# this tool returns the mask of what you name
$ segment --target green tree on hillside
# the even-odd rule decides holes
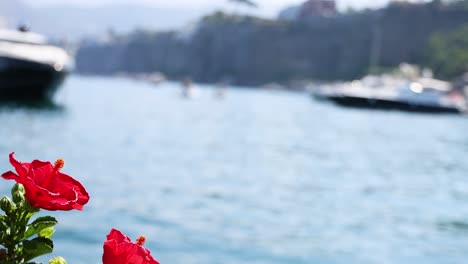
[[[436,33],[431,37],[429,45],[429,65],[434,70],[435,74],[441,77],[450,79],[459,76],[468,70],[468,24],[466,24],[461,27],[452,31],[444,33]]]

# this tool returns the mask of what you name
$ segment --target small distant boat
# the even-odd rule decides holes
[[[312,91],[312,95],[317,99],[331,101],[339,105],[345,106],[378,109],[394,109],[407,111],[424,112],[435,112],[462,113],[467,111],[467,103],[465,97],[460,93],[452,90],[450,84],[440,80],[429,78],[421,78],[415,81],[411,81],[395,80],[391,82],[383,82],[379,84],[371,84],[361,81],[356,81],[348,83],[324,86]]]
[[[187,78],[188,79],[184,79],[181,84],[182,88],[182,97],[189,99],[192,99],[197,96],[197,91],[195,87],[193,85],[192,80]]]
[[[30,101],[51,100],[54,94],[69,72],[72,66],[72,59],[64,49],[48,44],[45,37],[35,33],[29,32],[24,28],[17,30],[12,30],[0,29],[0,100]]]

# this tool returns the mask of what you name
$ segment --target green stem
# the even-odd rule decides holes
[[[15,264],[22,263],[23,259],[21,250],[19,245],[23,239],[25,231],[25,227],[26,227],[29,220],[28,213],[24,211],[20,210],[15,210],[7,214],[6,223],[10,230],[10,232],[7,237],[7,239],[4,246],[6,246],[8,263]]]
[[[7,237],[7,241],[5,241],[5,245],[7,250],[7,257],[11,264],[12,263],[16,263],[16,245],[17,243],[15,237],[16,230],[15,221],[17,219],[13,219],[12,214],[7,214],[7,226],[9,227],[10,231],[10,232]]]

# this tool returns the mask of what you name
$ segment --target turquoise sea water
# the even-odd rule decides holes
[[[55,255],[65,256],[71,264],[100,263],[104,237],[114,226],[133,238],[145,233],[148,240],[146,245],[161,263],[174,264],[256,263],[381,264],[463,264],[468,258],[468,119],[458,115],[436,115],[347,109],[313,101],[306,94],[242,89],[230,89],[223,100],[215,99],[213,87],[203,86],[192,100],[182,99],[179,84],[171,83],[155,86],[123,79],[87,78],[71,76],[55,99],[59,107],[42,109],[0,107],[0,167],[2,171],[9,170],[8,153],[14,150],[18,159],[28,161],[37,158],[52,161],[61,156],[66,162],[63,171],[80,180],[88,189],[91,199],[84,211],[52,213],[60,220],[55,237]],[[7,194],[13,183],[5,181],[0,187],[1,194]]]

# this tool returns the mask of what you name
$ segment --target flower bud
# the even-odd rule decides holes
[[[17,205],[21,203],[25,200],[24,195],[18,192],[13,194],[13,199],[14,203],[18,204]]]
[[[56,257],[52,259],[49,262],[49,264],[67,264],[66,260],[64,258],[60,257]]]
[[[24,195],[25,193],[24,188],[23,186],[19,184],[15,184],[15,185],[12,190],[12,194],[13,200],[16,204],[18,204],[22,203],[25,199]]]
[[[13,202],[7,197],[3,197],[0,201],[0,207],[3,211],[7,213],[11,211],[15,206]]]
[[[14,193],[20,193],[24,195],[25,194],[25,190],[23,185],[22,184],[18,184],[18,183],[14,185],[12,189],[12,195],[13,197]]]

